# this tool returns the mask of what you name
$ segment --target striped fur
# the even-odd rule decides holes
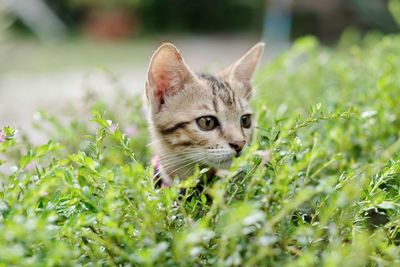
[[[249,145],[254,127],[244,128],[241,124],[241,116],[251,113],[249,102],[251,95],[251,89],[250,80],[263,48],[263,44],[258,44],[239,60],[218,74],[194,74],[185,63],[177,49],[171,44],[164,44],[154,54],[149,67],[146,91],[150,114],[149,118],[150,130],[153,140],[153,148],[160,161],[160,174],[165,183],[171,182],[173,178],[178,177],[183,179],[191,174],[194,166],[198,164],[215,168],[227,168],[245,143]],[[203,131],[195,121],[202,116],[214,116],[220,124],[214,129],[209,131]]]

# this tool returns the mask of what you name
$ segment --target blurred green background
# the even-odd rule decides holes
[[[294,38],[308,34],[313,34],[327,42],[334,42],[347,27],[355,27],[362,31],[374,29],[386,32],[392,32],[397,30],[396,24],[387,9],[387,0],[302,0],[298,1],[286,0],[281,1],[271,0],[224,0],[216,1],[208,0],[200,1],[178,0],[34,0],[23,4],[23,0],[10,1],[5,11],[12,22],[12,27],[24,33],[47,31],[47,35],[58,34],[50,31],[56,29],[68,35],[87,35],[110,40],[148,36],[161,33],[200,34],[236,34],[246,32],[257,34],[263,32],[263,21],[268,12],[271,18],[282,15],[293,22],[289,35]],[[45,22],[53,22],[53,25],[44,25]],[[283,25],[273,25],[278,28]]]
[[[10,125],[29,130],[38,108],[56,114],[65,115],[73,106],[79,108],[88,94],[97,94],[107,102],[115,96],[116,81],[119,89],[130,95],[141,94],[143,87],[148,61],[152,53],[162,42],[169,41],[176,44],[189,64],[196,71],[214,71],[233,61],[256,42],[263,40],[268,44],[262,64],[288,48],[293,40],[306,35],[315,35],[323,44],[336,45],[345,32],[361,34],[368,32],[390,33],[397,31],[398,27],[389,11],[385,0],[304,0],[300,1],[284,0],[223,0],[217,1],[161,0],[10,0],[0,2],[0,125]]]

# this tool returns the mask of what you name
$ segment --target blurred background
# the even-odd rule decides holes
[[[35,110],[41,110],[65,117],[72,110],[79,110],[91,95],[96,95],[105,101],[112,101],[116,94],[137,95],[141,98],[148,61],[155,49],[163,42],[170,41],[177,45],[189,65],[196,71],[213,71],[230,63],[258,41],[263,40],[267,43],[263,64],[288,48],[293,40],[304,35],[314,35],[324,44],[334,46],[345,33],[375,31],[385,33],[397,31],[398,27],[388,10],[386,0],[206,0],[199,1],[185,0],[0,0],[0,126],[10,125],[30,132],[32,123],[40,114]]]

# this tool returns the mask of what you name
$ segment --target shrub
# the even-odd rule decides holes
[[[147,144],[148,140],[140,102],[128,99],[120,103],[117,111],[96,102],[92,105],[92,119],[90,123],[75,118],[68,127],[42,112],[40,127],[46,122],[52,126],[52,140],[42,146],[32,147],[9,126],[0,132],[0,150],[4,165],[0,188],[0,261],[3,265],[34,266],[46,265],[53,266],[105,265],[134,266],[201,266],[206,265],[229,266],[311,266],[315,265],[334,266],[392,266],[400,264],[399,140],[400,116],[400,35],[384,36],[367,35],[358,45],[347,45],[346,37],[336,49],[324,48],[313,38],[309,37],[298,40],[291,49],[259,71],[254,106],[258,123],[254,141],[241,158],[235,161],[226,177],[207,184],[201,191],[195,188],[202,179],[202,170],[198,169],[195,175],[168,188],[159,189],[154,186]],[[134,124],[136,131],[127,131]]]

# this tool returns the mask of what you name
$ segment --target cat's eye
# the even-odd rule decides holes
[[[197,125],[199,126],[201,130],[208,131],[212,130],[218,126],[219,124],[217,118],[216,118],[213,116],[205,116],[198,118],[196,121]]]
[[[243,115],[241,118],[241,126],[244,128],[250,128],[252,123],[251,118],[251,114],[245,114],[247,115]]]

